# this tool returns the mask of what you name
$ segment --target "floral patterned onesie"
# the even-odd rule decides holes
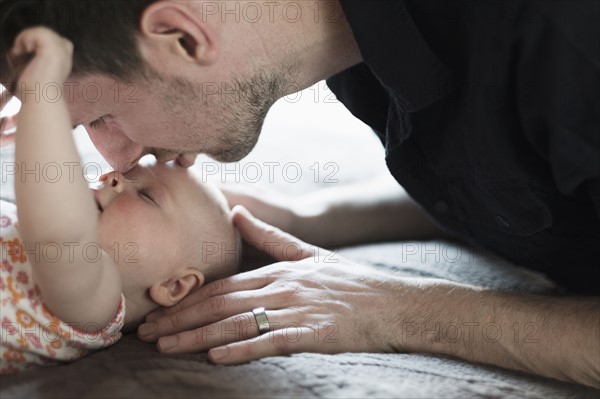
[[[73,361],[85,355],[92,350],[108,346],[116,342],[121,336],[125,313],[124,296],[113,320],[103,330],[93,325],[74,325],[63,322],[53,315],[44,304],[38,288],[32,281],[31,265],[28,261],[28,255],[37,256],[26,252],[20,240],[16,224],[17,218],[16,206],[8,202],[0,201],[0,256],[1,261],[0,276],[0,308],[1,330],[0,353],[0,374],[14,373],[35,365],[51,365],[61,361]]]

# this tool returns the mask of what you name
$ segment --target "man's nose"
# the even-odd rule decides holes
[[[124,174],[134,169],[138,165],[138,161],[145,155],[149,153],[144,146],[138,145],[132,142],[131,142],[119,148],[113,148],[102,150],[98,148],[99,151],[104,157],[113,169]]]
[[[100,153],[107,161],[111,166],[115,170],[125,173],[135,167],[140,158],[148,152],[144,146],[133,142],[122,132],[115,129],[107,129],[97,130],[86,126],[86,129],[94,145]]]

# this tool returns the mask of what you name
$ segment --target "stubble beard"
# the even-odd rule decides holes
[[[288,88],[293,87],[292,68],[287,68],[274,72],[268,73],[262,70],[255,71],[251,76],[234,78],[232,83],[217,84],[219,88],[216,94],[207,94],[207,88],[215,89],[215,84],[191,81],[178,77],[160,77],[160,89],[156,92],[160,97],[162,108],[167,112],[172,123],[171,130],[177,130],[175,134],[184,136],[186,151],[204,153],[221,162],[236,162],[248,155],[257,143],[268,111],[277,100],[287,94]]]

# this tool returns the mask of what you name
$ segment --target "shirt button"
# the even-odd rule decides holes
[[[504,227],[509,228],[510,228],[510,224],[506,218],[499,214],[497,214],[496,217],[497,219]]]
[[[434,203],[434,210],[438,213],[445,213],[447,212],[449,208],[448,205],[445,201],[439,200]]]

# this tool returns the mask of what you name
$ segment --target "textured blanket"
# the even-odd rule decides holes
[[[304,354],[268,358],[237,366],[216,366],[209,363],[205,353],[168,356],[159,354],[153,346],[138,341],[134,335],[128,335],[114,346],[71,364],[29,371],[18,375],[1,378],[0,398],[173,398],[196,397],[276,397],[365,398],[369,397],[452,398],[480,397],[489,398],[599,398],[600,391],[588,388],[484,365],[473,364],[451,358],[419,354],[346,353],[336,355]],[[544,276],[514,267],[494,256],[447,242],[436,241],[371,245],[346,249],[339,252],[352,259],[386,269],[392,273],[441,278],[473,284],[523,292],[550,292],[556,289]]]

